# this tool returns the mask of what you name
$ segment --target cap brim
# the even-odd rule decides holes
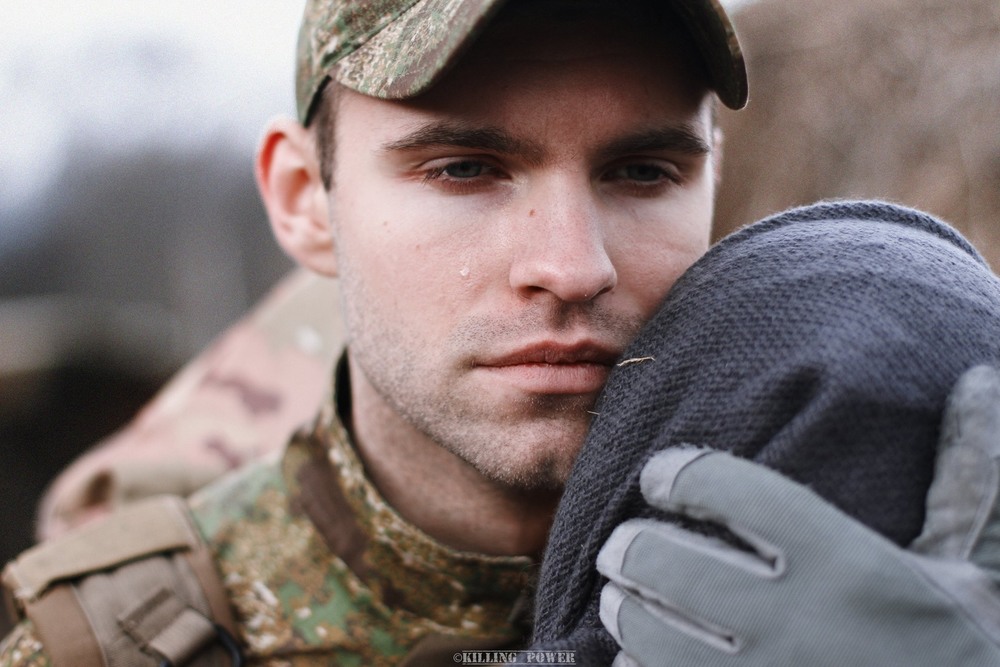
[[[748,80],[744,57],[734,28],[719,0],[700,0],[696,2],[672,2],[672,9],[684,23],[687,31],[692,37],[699,50],[714,89],[723,104],[732,109],[742,109],[748,102]]]

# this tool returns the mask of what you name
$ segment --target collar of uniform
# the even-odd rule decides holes
[[[367,476],[338,411],[349,408],[349,381],[345,354],[338,363],[333,395],[326,401],[312,433],[293,444],[285,458],[301,456],[301,463],[285,467],[296,477],[302,505],[327,544],[388,607],[404,609],[448,627],[491,634],[526,631],[537,565],[529,557],[499,557],[458,551],[441,544],[401,517],[382,497]]]

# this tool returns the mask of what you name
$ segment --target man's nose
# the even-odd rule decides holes
[[[551,293],[564,302],[587,302],[614,288],[617,282],[617,273],[609,251],[607,222],[601,214],[599,203],[591,189],[582,185],[554,184],[533,194],[517,214],[520,218],[514,226],[518,237],[510,274],[511,288],[521,296],[531,298],[542,293]]]

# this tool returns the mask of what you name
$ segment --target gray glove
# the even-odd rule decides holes
[[[647,501],[655,507],[722,524],[754,548],[753,554],[661,521],[631,520],[617,528],[598,556],[598,570],[610,580],[601,594],[601,620],[622,648],[614,666],[818,666],[889,666],[1000,665],[1000,596],[988,574],[997,574],[1000,556],[1000,523],[995,515],[1000,486],[1000,373],[980,366],[965,374],[953,391],[945,419],[935,479],[928,496],[928,512],[924,532],[907,552],[836,509],[811,491],[770,470],[722,452],[693,449],[667,449],[650,460],[641,474],[641,489]]]

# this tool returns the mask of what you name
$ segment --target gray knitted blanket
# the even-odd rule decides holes
[[[653,515],[640,496],[638,478],[643,464],[655,451],[687,443],[726,450],[761,463],[807,485],[847,513],[902,546],[920,533],[944,401],[957,376],[976,363],[1000,363],[1000,284],[971,245],[949,227],[920,212],[880,203],[828,203],[790,211],[748,227],[724,239],[681,277],[660,310],[626,352],[625,358],[652,356],[656,361],[621,366],[613,373],[595,411],[599,413],[568,482],[544,558],[536,604],[535,646],[577,649],[577,664],[609,665],[617,650],[596,617],[602,580],[594,568],[597,552],[617,524],[630,517]]]

